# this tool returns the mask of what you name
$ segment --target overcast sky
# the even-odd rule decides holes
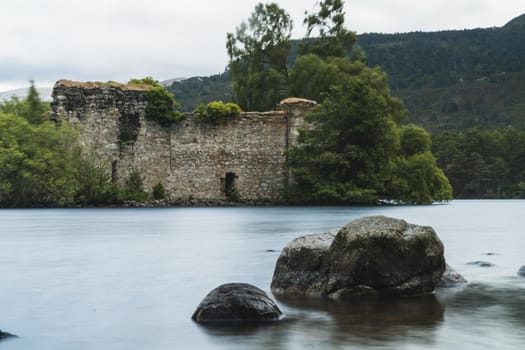
[[[208,75],[223,72],[228,60],[225,48],[226,33],[231,31],[250,15],[258,1],[246,0],[57,0],[0,0],[0,91],[26,86],[28,80],[34,79],[38,86],[49,86],[61,78],[85,81],[126,81],[131,77],[152,76],[159,80],[200,75]],[[357,33],[372,32],[388,33],[414,31],[428,31],[501,26],[513,18],[525,12],[525,0],[346,0],[347,27]],[[305,10],[312,11],[316,0],[278,0],[278,4],[290,13],[294,21],[294,38],[301,38],[305,32],[302,23]]]

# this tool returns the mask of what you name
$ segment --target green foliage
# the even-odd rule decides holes
[[[360,61],[352,62],[346,58],[338,57],[330,57],[325,59],[313,54],[307,54],[298,58],[291,72],[289,88],[289,94],[292,96],[298,96],[320,102],[324,99],[324,93],[329,91],[331,86],[341,85],[346,80],[350,77],[357,75],[366,67],[364,63]]]
[[[161,200],[165,199],[166,194],[165,193],[165,189],[162,183],[158,182],[153,188],[152,191],[152,195],[153,199],[157,200]]]
[[[408,157],[420,153],[424,153],[430,151],[431,143],[431,138],[429,134],[422,128],[412,124],[408,124],[401,128],[400,139],[401,152],[403,155]]]
[[[229,70],[220,74],[213,75],[208,77],[194,77],[178,81],[174,81],[167,89],[175,96],[177,96],[177,100],[181,105],[180,110],[184,112],[192,112],[201,103],[207,104],[212,101],[220,100],[227,101],[232,101],[233,97],[233,91],[231,78]]]
[[[240,107],[234,103],[225,103],[221,101],[213,101],[205,105],[200,103],[194,111],[194,113],[198,118],[207,122],[218,123],[228,118],[232,118],[240,115],[241,111]]]
[[[76,133],[67,125],[56,125],[48,121],[37,124],[30,124],[25,118],[6,114],[0,113],[0,206],[14,206],[18,207],[31,206],[64,206],[73,204],[76,191],[79,187],[76,164],[80,154],[80,150],[76,143]]]
[[[522,190],[521,184],[525,181],[525,131],[509,127],[491,130],[450,131],[433,135],[433,149],[438,161],[439,166],[444,169],[446,175],[450,180],[454,190],[455,198],[524,198],[525,194]]]
[[[29,122],[33,124],[37,124],[42,123],[45,119],[45,114],[49,109],[49,104],[43,103],[40,98],[37,90],[34,85],[34,81],[31,81],[30,87],[28,91],[28,94],[26,98],[27,107],[27,111],[24,116]]]
[[[238,202],[241,200],[241,196],[239,190],[235,187],[233,187],[230,191],[228,195],[228,199],[233,202]]]
[[[60,207],[76,205],[108,205],[121,204],[125,201],[147,201],[149,196],[144,189],[142,177],[137,171],[132,171],[123,187],[111,181],[106,166],[87,150],[82,150],[78,144],[76,131],[66,123],[55,123],[45,119],[46,110],[41,106],[47,106],[39,101],[38,95],[30,91],[26,100],[20,100],[16,98],[0,103],[0,207]],[[159,183],[153,190],[153,198],[164,197],[164,188]]]
[[[154,78],[147,76],[149,77],[139,78],[133,78],[128,81],[128,84],[136,84],[149,85],[155,87],[161,87],[158,80],[155,80]]]
[[[78,170],[76,176],[79,186],[75,194],[75,198],[74,203],[86,206],[100,206],[121,204],[123,201],[123,191],[119,185],[111,181],[110,176],[104,166],[95,155],[84,150],[76,165]]]
[[[435,159],[430,151],[430,137],[422,128],[411,125],[400,128],[398,124],[403,118],[403,110],[398,100],[392,97],[382,73],[377,69],[365,68],[360,74],[332,88],[323,102],[307,119],[313,126],[301,132],[298,139],[300,146],[289,150],[289,162],[296,183],[284,194],[293,201],[312,203],[331,203],[335,204],[352,203],[376,203],[381,199],[387,199],[395,202],[421,204],[452,199],[452,190],[447,178],[437,166]]]
[[[245,110],[266,110],[274,108],[286,94],[288,74],[287,59],[290,46],[290,39],[292,27],[292,21],[289,15],[275,3],[266,4],[258,3],[248,22],[244,22],[236,29],[236,33],[227,33],[227,49],[230,59],[229,67],[233,82],[233,88],[236,102]]]
[[[229,201],[234,202],[240,202],[241,198],[240,192],[237,187],[233,186],[231,188],[227,188],[225,184],[223,184],[221,188],[221,190],[225,195]]]
[[[424,152],[414,154],[406,158],[400,158],[397,163],[394,172],[397,177],[390,186],[389,198],[397,202],[408,204],[429,204],[438,201],[446,201],[452,199],[452,188],[447,178],[441,169],[437,166],[435,158],[429,150]]]
[[[146,112],[146,116],[157,121],[162,125],[168,126],[185,118],[184,114],[178,111],[179,105],[175,100],[172,94],[167,91],[163,86],[156,86],[146,92],[146,97],[147,101]]]
[[[125,185],[123,191],[123,197],[124,201],[130,201],[143,202],[148,199],[148,192],[144,190],[143,180],[141,174],[136,169],[130,172],[127,181],[126,179]]]
[[[303,201],[338,203],[367,203],[374,202],[385,195],[385,178],[388,177],[391,165],[399,150],[399,137],[396,121],[402,119],[403,111],[398,100],[391,97],[384,75],[377,69],[364,68],[359,75],[348,79],[340,85],[333,86],[324,101],[307,119],[314,127],[302,131],[299,137],[300,146],[291,150],[289,154],[290,163],[296,184],[292,196],[297,196]]]
[[[314,13],[307,13],[303,23],[307,26],[307,37],[309,40],[304,40],[299,49],[300,55],[310,54],[314,54],[324,59],[330,57],[346,57],[350,55],[352,47],[356,40],[356,35],[352,32],[347,30],[344,25],[345,20],[344,5],[344,0],[325,0],[317,3],[318,8],[318,12]],[[313,33],[315,37],[311,37]]]
[[[0,101],[0,112],[9,115],[15,115],[23,117],[31,124],[39,124],[48,119],[47,114],[50,110],[50,104],[46,102],[42,102],[32,80],[26,99],[20,100],[18,97],[14,96],[9,100]]]

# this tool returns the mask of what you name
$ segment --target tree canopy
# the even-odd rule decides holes
[[[360,53],[352,58],[352,47],[356,35],[344,28],[344,0],[327,0],[318,3],[319,11],[306,17],[305,22],[308,27],[307,36],[317,29],[318,37],[306,41],[299,51],[300,55],[291,73],[289,89],[291,94],[316,100],[322,103],[306,118],[311,126],[301,131],[298,140],[299,145],[289,151],[289,161],[295,183],[286,190],[287,197],[294,201],[310,203],[376,203],[382,199],[400,203],[428,203],[452,199],[452,191],[447,179],[438,167],[430,149],[430,137],[423,129],[411,125],[403,127],[406,111],[401,101],[391,95],[386,75],[379,67],[373,68],[367,67]]]
[[[288,75],[287,59],[290,46],[290,38],[293,24],[289,15],[275,3],[266,4],[258,3],[247,23],[243,21],[234,33],[227,33],[227,49],[230,59],[229,68],[233,81],[234,99],[244,110],[265,110],[272,109],[286,95]]]
[[[384,74],[378,68],[372,69],[365,66],[358,75],[349,77],[339,85],[332,86],[326,97],[307,119],[311,126],[301,131],[299,138],[299,146],[289,151],[289,159],[295,183],[287,191],[288,198],[296,201],[310,203],[376,203],[382,199],[401,203],[428,203],[452,199],[452,191],[447,179],[437,165],[430,151],[430,137],[423,129],[413,126],[400,127],[399,124],[404,118],[405,111],[400,101],[392,97]]]
[[[344,0],[325,0],[317,3],[318,11],[313,13],[307,13],[303,23],[307,26],[307,39],[302,44],[299,50],[300,55],[312,53],[322,58],[335,57],[344,57],[348,56],[357,38],[354,33],[345,28],[345,24]]]

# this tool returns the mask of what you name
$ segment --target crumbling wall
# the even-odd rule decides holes
[[[279,198],[280,192],[289,180],[285,151],[287,147],[295,143],[298,128],[304,126],[304,114],[316,103],[300,99],[288,99],[281,103],[280,110],[262,113],[243,113],[238,117],[229,119],[217,124],[203,122],[190,115],[184,120],[169,127],[165,127],[146,117],[145,110],[146,105],[145,92],[150,88],[143,85],[129,85],[110,83],[79,83],[60,80],[54,87],[52,108],[54,118],[72,123],[79,131],[81,142],[96,155],[112,175],[115,181],[124,182],[132,171],[136,170],[142,175],[146,189],[151,189],[156,183],[162,183],[171,200],[217,200],[226,199],[225,188],[233,186],[239,191],[241,198],[251,200],[273,201]]]

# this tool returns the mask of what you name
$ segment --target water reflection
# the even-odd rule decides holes
[[[392,337],[403,337],[417,330],[429,330],[440,325],[444,317],[444,307],[434,295],[393,299],[389,298],[368,298],[340,301],[324,301],[292,299],[277,299],[289,307],[322,311],[328,314],[337,331],[346,335],[385,340]]]
[[[322,343],[327,348],[343,347],[350,342],[364,345],[395,344],[409,340],[412,344],[417,343],[423,343],[428,344],[433,342],[434,330],[443,322],[444,314],[444,307],[434,295],[397,299],[364,299],[336,302],[313,299],[281,298],[277,299],[285,311],[286,317],[280,322],[269,324],[255,324],[206,325],[198,325],[208,336],[213,337],[215,341],[229,343],[234,342],[241,343],[249,340],[252,348],[273,348],[287,344],[288,348],[295,344],[303,344]],[[301,339],[296,338],[300,333]]]
[[[525,327],[525,290],[516,278],[508,281],[507,283],[499,285],[491,285],[483,283],[472,283],[459,290],[444,291],[438,294],[439,299],[447,305],[447,314],[451,316],[467,312],[477,315],[477,324],[482,323],[489,326],[492,323],[497,324],[500,328],[502,323],[506,323],[513,327]]]

